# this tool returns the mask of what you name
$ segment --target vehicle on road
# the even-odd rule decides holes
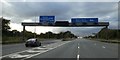
[[[39,42],[37,38],[30,38],[32,39],[28,39],[25,44],[26,47],[36,47],[41,46],[41,42]]]

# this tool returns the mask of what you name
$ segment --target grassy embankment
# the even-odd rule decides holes
[[[114,29],[110,29],[102,28],[104,29],[100,29],[102,30],[97,33],[99,34],[96,34],[93,38],[92,36],[93,39],[91,40],[95,40],[103,42],[112,43],[119,43],[120,45],[120,30]]]
[[[116,39],[114,40],[108,39],[110,40],[103,39],[99,39],[93,38],[89,40],[93,40],[102,42],[111,43],[115,43],[120,44],[120,40]]]
[[[21,43],[25,43],[25,42],[27,39],[26,37],[24,42],[23,40],[22,37],[3,37],[2,40],[2,44],[14,44]],[[62,39],[49,38],[43,39],[45,38],[36,38],[40,41],[44,41],[51,40],[60,40]],[[0,44],[1,44],[1,43],[0,42]]]
[[[8,44],[19,43],[23,43],[23,41],[21,37],[2,37],[2,44]]]

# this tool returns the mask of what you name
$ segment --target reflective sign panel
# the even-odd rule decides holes
[[[83,22],[87,23],[91,22],[96,23],[98,23],[98,18],[72,18],[71,21],[73,23],[85,23]]]
[[[51,23],[55,21],[55,16],[40,16],[40,22],[42,23],[43,22],[47,22]]]
[[[43,24],[44,25],[53,25],[55,21],[55,16],[40,16],[39,18],[39,22]]]

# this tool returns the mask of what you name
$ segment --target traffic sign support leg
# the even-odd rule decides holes
[[[23,41],[25,41],[25,26],[23,26]]]
[[[108,26],[104,27],[106,28],[106,40],[108,40]]]

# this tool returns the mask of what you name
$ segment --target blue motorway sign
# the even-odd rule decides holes
[[[55,16],[40,16],[39,18],[39,22],[42,23],[54,23],[55,19]]]
[[[87,23],[91,22],[94,23],[98,23],[98,18],[72,18],[71,21],[73,23],[83,23],[83,22]]]

